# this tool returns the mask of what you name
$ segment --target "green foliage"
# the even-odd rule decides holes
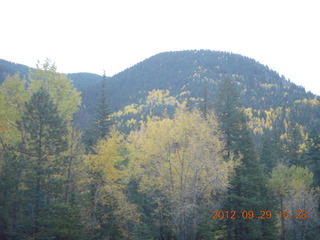
[[[229,156],[233,152],[240,155],[240,150],[243,151],[239,146],[240,142],[239,139],[242,134],[248,134],[246,127],[245,117],[239,108],[240,108],[239,103],[239,98],[235,86],[228,77],[220,86],[219,91],[214,107],[216,113],[219,119],[220,127],[225,135],[226,143],[226,148]]]
[[[304,168],[293,165],[289,168],[281,163],[274,168],[268,181],[268,186],[277,198],[280,211],[284,213],[287,212],[291,218],[287,217],[288,218],[283,217],[280,219],[281,223],[281,239],[299,239],[310,236],[312,236],[311,229],[318,228],[319,226],[318,204],[319,198],[319,190],[311,187],[314,180],[313,175],[308,168]],[[306,219],[296,218],[297,215],[297,211],[306,211],[307,215]]]
[[[265,174],[269,174],[275,166],[279,160],[279,147],[274,135],[273,132],[269,133],[270,132],[266,132],[263,136],[262,143],[262,145],[260,153],[260,157],[261,161],[264,166],[264,170]]]
[[[82,222],[79,221],[80,211],[74,201],[69,201],[68,195],[75,194],[73,190],[67,187],[76,186],[71,183],[72,159],[76,157],[72,150],[67,152],[69,142],[75,144],[67,136],[69,132],[67,126],[67,121],[72,118],[64,110],[63,104],[67,102],[71,108],[76,106],[77,101],[64,101],[65,97],[79,94],[73,91],[69,82],[62,78],[51,69],[42,76],[50,76],[57,79],[59,86],[45,84],[46,79],[39,79],[30,86],[17,75],[7,77],[5,81],[0,88],[0,118],[4,120],[0,130],[0,138],[1,142],[0,157],[1,168],[0,175],[1,180],[0,197],[0,217],[1,221],[0,228],[0,235],[7,239],[81,239]],[[57,88],[64,96],[54,93]],[[55,98],[51,98],[50,88]],[[38,88],[34,88],[38,84]]]
[[[277,196],[288,196],[292,190],[297,192],[304,189],[308,190],[313,182],[313,174],[309,172],[309,170],[294,165],[289,168],[284,165],[280,164],[275,168],[273,169],[269,183],[270,188],[274,191]]]
[[[18,73],[20,78],[28,79],[28,75],[29,67],[23,65],[10,62],[0,59],[0,84],[3,83],[3,82],[8,75],[14,75]]]
[[[225,136],[227,155],[229,159],[232,153],[241,158],[241,164],[236,169],[235,175],[231,181],[231,186],[227,194],[224,206],[225,210],[240,212],[250,210],[257,213],[266,209],[271,210],[272,203],[266,193],[265,178],[262,171],[262,166],[256,154],[252,140],[246,124],[245,116],[239,106],[239,102],[236,88],[230,79],[225,79],[220,86],[220,90],[215,103],[215,110],[219,119],[220,127]],[[226,238],[231,239],[275,239],[275,226],[273,222],[269,220],[268,224],[263,224],[259,219],[254,219],[249,222],[243,219],[226,219]]]
[[[67,77],[72,80],[75,87],[80,91],[82,91],[91,86],[94,85],[99,84],[97,83],[101,82],[101,76],[96,74],[88,73],[69,73],[71,74],[67,74]]]
[[[0,87],[1,104],[0,117],[1,121],[0,126],[0,136],[2,140],[2,144],[8,145],[12,145],[16,143],[20,138],[21,134],[17,128],[16,121],[20,119],[22,114],[25,109],[25,103],[30,97],[30,93],[26,89],[26,80],[20,78],[18,74],[7,77]]]
[[[21,182],[23,176],[24,170],[27,166],[25,162],[18,156],[10,152],[11,153],[5,153],[2,165],[2,170],[0,173],[0,236],[12,236],[14,237],[23,235],[23,230],[31,226],[27,223],[27,218],[25,215],[25,206],[26,206],[28,197],[24,195],[25,191],[25,186]]]
[[[316,186],[320,186],[320,134],[314,130],[310,133],[307,144],[307,149],[304,154],[305,163],[310,169],[314,174],[315,182],[314,180],[314,185]]]
[[[24,170],[25,178],[22,183],[28,196],[30,201],[34,203],[34,207],[28,209],[28,211],[34,219],[33,223],[34,227],[30,230],[33,234],[41,236],[42,214],[46,209],[50,209],[53,202],[62,197],[63,174],[65,163],[61,153],[67,149],[67,143],[65,138],[66,130],[66,124],[59,115],[56,105],[53,103],[47,90],[42,87],[32,95],[30,100],[26,104],[26,109],[18,123],[18,129],[25,133],[25,137],[21,143],[18,150],[21,154],[21,157],[27,162],[27,168]],[[48,214],[43,218],[49,218]]]
[[[52,101],[48,91],[43,87],[32,95],[30,101],[26,103],[26,108],[21,118],[18,122],[18,129],[25,132],[25,138],[22,144],[22,152],[30,158],[38,158],[39,161],[44,161],[49,160],[50,157],[59,154],[66,149],[67,145],[64,136],[66,133],[66,125],[58,112],[57,107]]]
[[[37,239],[63,239],[72,240],[83,239],[84,230],[83,226],[79,220],[80,216],[79,209],[77,208],[73,208],[69,205],[65,204],[51,204],[51,206],[41,211],[39,218],[40,225],[39,229],[39,233],[37,235]]]
[[[110,130],[110,128],[113,124],[113,122],[110,118],[110,111],[109,106],[107,102],[106,87],[106,79],[105,74],[103,77],[101,89],[101,94],[100,94],[98,106],[96,108],[96,112],[93,117],[90,128],[86,130],[84,137],[84,141],[86,145],[88,150],[92,152],[93,151],[92,147],[96,145],[98,141],[103,139],[106,138]]]

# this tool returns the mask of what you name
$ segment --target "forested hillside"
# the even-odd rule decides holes
[[[7,75],[12,75],[16,73],[19,73],[21,78],[28,78],[29,67],[28,67],[24,65],[14,63],[0,59],[0,83],[2,83],[5,79]]]
[[[203,88],[207,87],[212,96],[216,96],[217,84],[227,76],[231,77],[235,82],[242,102],[245,107],[251,107],[257,109],[268,109],[290,104],[294,101],[305,98],[310,99],[314,98],[313,93],[306,93],[304,88],[297,86],[263,65],[254,60],[240,55],[223,52],[205,51],[200,51],[167,52],[156,55],[110,78],[108,85],[111,108],[116,112],[125,106],[146,96],[148,92],[154,89],[170,90],[172,96],[177,96],[182,92],[186,92],[190,91],[190,97],[198,98],[203,96]],[[97,91],[98,87],[91,87]]]
[[[86,73],[72,73],[67,75],[69,79],[70,79],[73,81],[73,85],[79,90],[81,91],[93,85],[97,85],[100,81],[101,83],[101,76],[97,75],[98,74]]]
[[[1,60],[0,65],[0,185],[0,239],[92,239],[169,239],[185,240],[200,239],[317,239],[320,234],[319,216],[320,172],[320,104],[319,97],[305,90],[252,59],[235,54],[203,50],[199,51],[166,52],[156,55],[111,77],[87,73],[61,74],[49,60],[39,63],[35,69]]]

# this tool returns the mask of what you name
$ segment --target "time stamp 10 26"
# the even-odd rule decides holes
[[[308,215],[307,211],[294,211],[296,212],[282,211],[275,212],[269,211],[262,211],[258,212],[252,211],[239,211],[241,212],[233,211],[225,211],[219,210],[221,211],[212,211],[213,217],[212,215],[212,219],[261,219],[265,219],[267,220],[276,217],[288,219],[290,218],[301,219],[307,219]]]

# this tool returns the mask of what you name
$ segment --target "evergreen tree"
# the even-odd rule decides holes
[[[39,68],[32,74],[29,84],[17,75],[7,77],[5,82],[0,86],[0,141],[1,145],[0,154],[0,239],[81,239],[82,228],[80,224],[80,208],[74,204],[74,197],[68,197],[75,192],[71,174],[77,175],[73,172],[74,151],[65,151],[71,141],[67,141],[67,133],[66,122],[70,120],[80,102],[79,92],[74,89],[70,81],[62,75],[55,72],[55,67],[46,62],[43,70]]]
[[[94,151],[92,147],[96,145],[98,141],[106,137],[110,131],[110,127],[113,123],[113,122],[110,118],[110,110],[109,106],[107,102],[106,83],[106,77],[104,73],[103,78],[101,84],[101,92],[99,98],[99,103],[96,109],[95,113],[91,122],[91,126],[90,127],[86,132],[84,137],[84,141],[87,146],[87,150],[92,151]]]
[[[27,221],[24,221],[24,217],[21,216],[24,210],[23,207],[26,203],[23,189],[21,185],[21,178],[23,178],[23,171],[26,167],[25,162],[19,157],[15,154],[10,151],[3,154],[3,161],[1,165],[0,180],[0,239],[6,239],[10,237],[14,238],[20,236],[19,229],[28,228],[29,224]]]
[[[227,194],[224,209],[230,211],[235,211],[240,215],[240,219],[226,219],[227,232],[225,237],[228,239],[274,239],[275,229],[273,220],[247,219],[242,219],[241,214],[244,211],[253,211],[257,216],[262,211],[272,210],[272,203],[266,193],[265,178],[263,174],[261,164],[254,149],[254,145],[247,127],[244,113],[240,110],[239,100],[236,89],[233,83],[230,79],[226,79],[221,83],[215,104],[215,110],[220,122],[220,127],[225,136],[225,147],[227,152],[226,157],[230,158],[233,153],[235,158],[240,158],[241,162],[240,166],[236,168],[236,173],[231,181],[231,185]]]
[[[264,135],[262,137],[262,146],[260,152],[260,157],[261,161],[264,166],[264,170],[265,174],[269,174],[276,165],[280,158],[279,147],[277,144],[277,140],[275,138],[276,136],[272,133],[274,132],[265,131]]]
[[[24,178],[20,183],[23,189],[26,202],[23,208],[25,216],[23,217],[24,221],[28,223],[21,234],[38,239],[42,238],[45,239],[53,238],[64,239],[72,239],[71,235],[66,236],[79,226],[74,216],[75,212],[67,207],[63,205],[64,195],[65,169],[66,165],[63,153],[67,148],[66,134],[67,132],[66,124],[58,112],[57,106],[53,102],[47,90],[42,86],[37,92],[33,93],[30,100],[26,104],[26,109],[21,118],[17,123],[19,129],[25,133],[25,136],[19,147],[20,156],[26,163],[26,169],[24,169]],[[75,228],[67,229],[71,225]]]

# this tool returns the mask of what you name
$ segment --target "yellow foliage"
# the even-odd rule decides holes
[[[269,88],[269,89],[273,87],[275,87],[275,85],[273,84],[263,83],[259,83],[260,86],[265,88]]]
[[[137,104],[130,104],[132,105],[128,105],[124,107],[124,115],[126,115],[130,113],[137,114],[138,112],[137,108],[136,110]]]
[[[32,92],[36,92],[38,90],[43,86],[48,90],[52,98],[54,103],[57,105],[59,113],[63,116],[64,119],[68,120],[72,119],[72,115],[78,110],[78,106],[81,104],[81,100],[80,93],[74,88],[70,79],[64,74],[57,73],[55,64],[53,64],[47,59],[41,66],[39,62],[37,65],[37,68],[35,72],[30,72],[30,84],[29,88]]]
[[[146,104],[149,105],[159,105],[164,104],[166,98],[170,95],[170,91],[168,90],[159,90],[153,89],[155,90],[149,91],[146,101]]]
[[[129,164],[130,173],[132,177],[140,181],[139,190],[150,194],[155,191],[160,191],[167,197],[169,201],[177,203],[183,198],[185,204],[192,199],[196,199],[199,194],[205,199],[209,199],[212,193],[222,191],[226,189],[228,184],[228,178],[234,169],[235,163],[233,160],[225,161],[222,156],[223,150],[223,143],[219,140],[221,137],[215,117],[211,114],[206,122],[198,111],[190,112],[180,108],[173,119],[166,119],[155,121],[149,118],[147,123],[142,126],[140,131],[132,132],[129,137],[129,147],[131,154],[131,160]]]
[[[252,111],[252,108],[246,108],[245,107],[244,112],[250,119],[253,117]]]
[[[293,102],[297,103],[310,104],[312,106],[316,106],[320,104],[319,100],[317,98],[311,99],[310,100],[305,98],[302,100],[296,100]]]
[[[124,115],[123,111],[119,110],[119,111],[112,114],[111,117],[122,117],[120,116]]]
[[[113,209],[113,214],[119,221],[119,225],[127,226],[129,222],[139,222],[140,215],[136,206],[136,205],[130,203],[124,193],[125,185],[125,179],[127,175],[127,171],[120,163],[125,159],[121,153],[123,146],[123,136],[117,131],[113,129],[110,133],[110,137],[108,139],[104,139],[99,142],[95,149],[96,154],[87,155],[85,159],[85,165],[88,172],[89,182],[97,188],[96,200],[99,204],[106,205]],[[123,227],[123,234],[127,233]],[[105,217],[107,221],[108,216]]]
[[[73,115],[77,110],[81,102],[80,94],[72,85],[71,81],[64,75],[56,72],[56,66],[48,60],[41,66],[37,65],[37,70],[34,72],[30,71],[30,84],[28,85],[25,79],[20,79],[19,74],[7,77],[0,87],[0,137],[5,144],[13,144],[21,140],[23,133],[17,129],[16,122],[20,119],[25,108],[25,104],[29,99],[32,93],[40,89],[41,86],[45,86],[48,90],[54,102],[57,106],[60,113],[65,120],[71,120]]]
[[[6,129],[5,116],[6,112],[5,114],[5,110],[3,96],[0,95],[0,133]]]
[[[182,91],[179,95],[181,96],[188,95],[190,94],[190,91],[185,91],[183,93]]]
[[[268,185],[269,189],[273,191],[274,195],[278,198],[279,202],[282,202],[282,207],[281,211],[288,211],[290,216],[296,216],[296,211],[307,211],[309,220],[317,222],[319,221],[318,205],[319,195],[319,188],[312,188],[312,184],[314,180],[313,174],[307,167],[305,168],[293,165],[290,168],[282,164],[279,164],[273,169],[270,177],[268,181]],[[294,217],[290,218],[285,218],[284,221],[285,225],[288,230],[291,230],[295,228]]]
[[[121,143],[123,139],[123,136],[119,134],[116,130],[112,130],[108,139],[101,140],[98,144],[95,149],[96,154],[91,154],[86,157],[86,163],[89,171],[94,174],[98,174],[101,176],[101,180],[105,183],[109,184],[113,184],[123,176],[124,172],[117,168],[117,162],[124,160],[120,153]]]
[[[16,121],[20,119],[22,114],[25,109],[25,102],[30,98],[30,93],[26,91],[26,80],[20,78],[18,74],[7,77],[0,87],[0,121],[1,119],[0,128],[0,135],[3,141],[7,144],[11,144],[17,142],[19,139],[19,132],[16,126]]]

